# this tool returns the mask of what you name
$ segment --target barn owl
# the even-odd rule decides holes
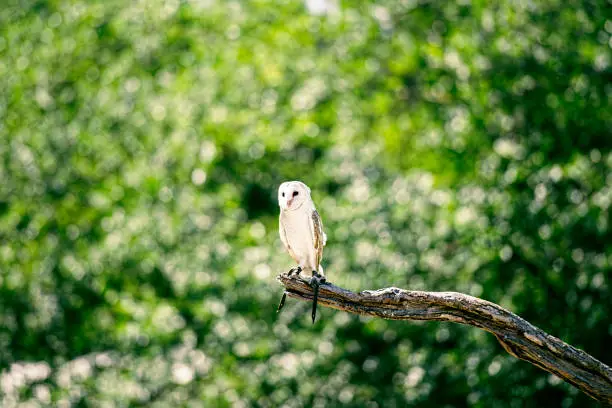
[[[281,184],[278,191],[278,200],[280,208],[279,225],[279,231],[280,237],[286,249],[297,265],[289,271],[289,275],[302,272],[311,276],[310,284],[314,291],[312,313],[312,321],[315,322],[319,286],[326,281],[321,263],[322,255],[327,238],[323,230],[321,219],[310,196],[311,189],[300,181],[289,181]],[[285,293],[281,300],[278,310],[283,307],[286,296]]]

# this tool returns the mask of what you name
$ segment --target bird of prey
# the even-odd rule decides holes
[[[321,263],[322,255],[327,238],[323,230],[321,219],[310,196],[311,190],[307,185],[299,181],[289,181],[281,184],[278,190],[278,200],[280,208],[279,225],[279,231],[280,237],[286,249],[297,265],[289,271],[289,275],[295,273],[300,274],[303,270],[306,275],[311,275],[310,284],[314,291],[312,313],[312,321],[315,321],[319,289],[320,284],[326,281]],[[279,305],[278,312],[283,307],[286,297],[285,292]]]

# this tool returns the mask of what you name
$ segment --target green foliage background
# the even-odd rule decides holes
[[[310,185],[329,238],[323,262],[331,282],[357,291],[387,286],[468,293],[503,305],[545,330],[611,364],[610,275],[612,260],[612,67],[612,17],[608,1],[486,1],[432,2],[425,0],[338,2],[174,0],[118,1],[4,0],[0,13],[0,406],[157,406],[274,407],[278,406],[427,407],[585,407],[594,402],[557,378],[507,355],[489,333],[455,324],[381,321],[321,308],[318,323],[310,325],[308,305],[290,300],[281,316],[274,313],[282,291],[274,276],[294,266],[278,240],[276,190],[281,181],[299,179]]]

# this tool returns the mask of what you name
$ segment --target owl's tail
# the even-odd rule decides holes
[[[321,264],[319,264],[318,268],[318,272],[321,276],[325,276],[323,268]]]

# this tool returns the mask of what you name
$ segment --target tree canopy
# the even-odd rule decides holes
[[[298,179],[309,185],[328,236],[323,265],[330,281],[354,291],[392,286],[415,290],[456,291],[491,300],[610,365],[612,232],[610,209],[612,202],[612,17],[607,1],[480,1],[432,2],[425,0],[342,2],[334,0],[280,1],[153,0],[139,1],[6,0],[0,10],[0,406],[28,402],[33,406],[275,406],[582,407],[594,402],[559,379],[505,354],[491,334],[450,323],[410,323],[358,317],[322,308],[313,327],[306,304],[289,299],[281,316],[274,313],[282,291],[274,276],[294,266],[278,239],[276,189],[282,181]]]

